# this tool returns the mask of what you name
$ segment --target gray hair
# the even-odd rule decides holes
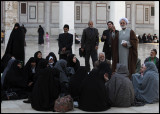
[[[91,22],[94,23],[92,22],[94,21],[90,20],[89,19],[88,24]]]
[[[105,53],[103,52],[99,52],[99,55],[102,54],[104,55],[105,58]]]

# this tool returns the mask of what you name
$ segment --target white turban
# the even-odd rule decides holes
[[[128,19],[126,18],[121,18],[119,21],[120,24],[121,20],[124,20],[128,25]]]
[[[51,56],[50,55],[49,60],[54,58]]]

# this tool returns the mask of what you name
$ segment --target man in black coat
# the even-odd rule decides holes
[[[58,39],[59,50],[58,55],[59,53],[59,59],[63,59],[67,60],[67,56],[68,54],[72,54],[72,49],[73,39],[73,35],[69,33],[68,34],[69,29],[69,25],[65,24],[63,30],[64,28],[64,33],[60,34],[59,35],[59,39],[58,37],[59,41]]]
[[[114,38],[116,33],[118,32],[118,31],[114,29],[114,25],[112,21],[108,21],[107,23],[108,27],[108,29],[103,31],[103,34],[101,38],[101,41],[104,42],[103,51],[105,54],[105,59],[111,60],[112,56],[112,40],[113,42],[112,38]]]
[[[41,44],[39,45],[44,44],[44,37],[43,39],[44,34],[44,30],[41,26],[40,24],[39,27],[38,31],[39,35],[38,44]]]
[[[99,39],[98,30],[95,28],[93,28],[93,22],[91,21],[89,21],[88,24],[89,27],[83,30],[83,32],[81,42],[81,51],[83,52],[85,49],[85,65],[88,73],[90,70],[90,65],[89,60],[90,56],[91,56],[93,64],[94,66],[94,62],[98,60],[97,53],[99,43]]]

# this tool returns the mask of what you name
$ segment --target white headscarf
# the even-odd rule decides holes
[[[126,18],[121,18],[119,21],[120,24],[121,20],[124,20],[128,25],[128,19]]]
[[[54,58],[51,56],[50,55],[49,60]]]

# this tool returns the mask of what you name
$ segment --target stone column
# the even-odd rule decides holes
[[[51,34],[50,31],[50,4],[51,2],[50,1],[46,1],[45,5],[46,3],[46,5],[45,9],[46,7],[45,11],[48,12],[44,14],[46,15],[45,18],[45,23],[46,33],[47,31],[50,35]]]
[[[16,1],[5,1],[5,48],[6,48],[8,41],[9,38],[12,30],[16,22],[18,22],[18,4],[20,4]]]
[[[132,26],[131,28],[134,32],[135,30],[136,18],[135,13],[136,15],[136,6],[134,2],[132,2],[131,11],[132,11],[131,14],[131,26]]]
[[[159,1],[154,1],[155,5],[155,10],[154,15],[155,13],[154,20],[154,34],[156,34],[159,40]]]
[[[96,12],[95,14],[96,10],[96,1],[91,1],[91,21],[93,21],[93,27],[97,28],[96,27]],[[88,28],[88,23],[87,26]]]
[[[59,4],[59,33],[63,33],[64,32],[63,30],[63,26],[66,24],[70,25],[69,26],[69,33],[73,34],[73,46],[72,50],[74,54],[75,49],[75,45],[74,47],[75,41],[75,36],[74,21],[74,1],[60,1]]]
[[[109,20],[113,22],[117,30],[121,30],[119,22],[120,18],[125,17],[125,1],[111,1],[110,4],[110,9],[109,18],[110,16]]]

